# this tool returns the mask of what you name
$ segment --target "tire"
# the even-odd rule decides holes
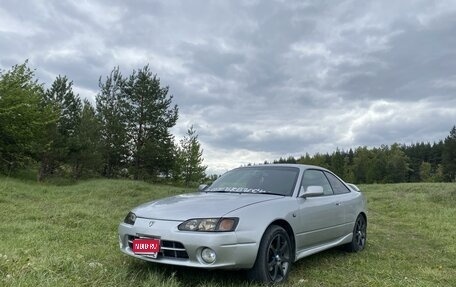
[[[362,251],[365,247],[367,240],[367,222],[364,216],[360,214],[357,218],[354,226],[352,242],[347,244],[346,248],[348,252],[357,252]]]
[[[275,225],[271,225],[266,230],[261,240],[256,260],[253,268],[248,271],[248,276],[250,280],[262,283],[280,283],[286,281],[292,264],[292,246],[291,241],[286,231],[282,227]]]

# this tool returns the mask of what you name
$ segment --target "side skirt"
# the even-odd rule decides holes
[[[308,256],[319,252],[328,249],[351,242],[352,240],[353,235],[354,234],[350,233],[336,240],[323,244],[319,245],[299,251],[296,254],[295,261]]]

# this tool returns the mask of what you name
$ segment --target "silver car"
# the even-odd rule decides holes
[[[250,279],[261,282],[281,282],[287,279],[292,263],[304,257],[335,246],[343,245],[350,251],[355,252],[363,250],[366,244],[367,211],[365,197],[355,185],[346,183],[329,170],[315,166],[287,164],[279,165],[262,165],[237,168],[226,173],[208,186],[200,186],[199,192],[179,195],[143,204],[131,210],[119,227],[119,242],[121,251],[136,258],[153,262],[200,268],[249,269],[248,274]]]

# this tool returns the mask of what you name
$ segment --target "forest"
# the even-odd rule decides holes
[[[170,179],[177,183],[188,184],[201,181],[205,176],[206,166],[203,165],[202,151],[196,131],[193,126],[189,127],[186,136],[177,143],[169,130],[175,125],[178,118],[178,107],[172,103],[173,96],[169,94],[169,88],[162,86],[158,77],[151,72],[148,65],[124,77],[121,73],[119,67],[115,67],[108,76],[99,78],[99,90],[95,99],[95,107],[88,99],[82,100],[73,90],[73,82],[65,76],[58,76],[47,90],[36,78],[35,71],[31,69],[26,62],[0,73],[0,173],[10,175],[22,169],[36,170],[37,181],[41,181],[54,177],[64,177],[76,179],[97,177],[142,179],[155,181],[163,179]]]
[[[73,82],[65,76],[58,76],[47,90],[38,80],[27,62],[14,66],[9,70],[0,72],[0,173],[7,175],[26,169],[35,171],[37,180],[41,181],[55,177],[78,179],[102,177],[109,178],[126,178],[156,181],[170,181],[176,184],[194,185],[200,182],[216,179],[218,175],[205,175],[206,168],[203,164],[203,151],[196,131],[191,125],[184,138],[177,142],[170,129],[176,125],[179,111],[178,106],[173,104],[173,96],[169,94],[169,87],[163,87],[157,75],[152,73],[148,65],[133,71],[127,77],[121,74],[119,67],[115,67],[109,75],[99,77],[99,89],[95,98],[95,105],[86,99],[82,100],[73,90]],[[331,153],[306,154],[297,158],[291,156],[274,160],[273,163],[299,163],[316,165],[328,168],[347,181],[355,183],[379,183],[456,181],[456,127],[453,127],[447,137],[431,144],[422,142],[409,145],[395,143],[372,148],[358,147],[347,151],[338,149]]]
[[[356,183],[388,183],[411,182],[443,182],[441,181],[454,182],[456,179],[456,128],[454,125],[449,134],[444,140],[440,140],[431,144],[422,142],[408,145],[395,143],[390,146],[384,145],[375,148],[359,147],[345,151],[337,150],[331,153],[311,155],[307,154],[297,158],[291,156],[275,160],[274,163],[296,163],[316,165],[330,169],[346,181]]]

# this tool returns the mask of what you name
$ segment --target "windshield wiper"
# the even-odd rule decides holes
[[[203,190],[200,192],[206,192],[206,193],[210,192],[219,193],[228,193],[227,191],[223,190]]]
[[[220,190],[214,189],[216,190],[203,190],[200,192],[206,192],[206,193],[210,192],[219,193],[229,193],[246,194],[264,194],[282,196],[287,196],[285,195],[280,193],[268,192],[267,191],[255,192],[240,191],[232,190],[234,191],[221,189]]]

